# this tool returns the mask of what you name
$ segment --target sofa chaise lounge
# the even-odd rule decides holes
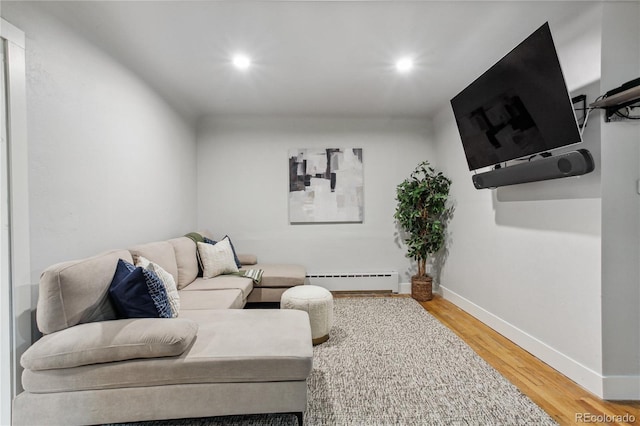
[[[13,400],[13,424],[93,424],[263,413],[295,413],[300,424],[307,400],[307,378],[311,371],[313,354],[308,314],[304,311],[269,309],[242,309],[254,290],[252,279],[237,276],[223,275],[210,279],[198,277],[197,245],[189,237],[140,245],[127,250],[115,250],[89,258],[61,263],[47,268],[41,276],[36,316],[38,328],[45,335],[33,344],[22,357],[24,391]],[[173,276],[177,285],[181,308],[177,318],[151,318],[117,319],[107,293],[120,258],[133,264],[137,256],[142,256],[159,265]],[[271,301],[277,293],[304,279],[304,268],[292,265],[269,266],[256,264],[265,268],[263,278]],[[255,263],[255,256],[239,256],[251,263]],[[277,271],[285,272],[283,277],[277,277]]]

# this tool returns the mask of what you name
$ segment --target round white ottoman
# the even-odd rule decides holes
[[[309,314],[312,336],[312,342],[314,346],[329,340],[329,333],[333,323],[333,298],[331,293],[326,289],[318,286],[308,285],[298,285],[287,290],[282,294],[281,301],[281,309],[293,309],[305,311]]]

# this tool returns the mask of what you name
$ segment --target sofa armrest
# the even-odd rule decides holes
[[[257,264],[257,256],[252,254],[237,254],[238,259],[242,265],[253,265]]]
[[[198,325],[193,320],[176,318],[138,318],[130,319],[96,322],[77,325],[45,336],[33,344],[21,357],[21,364],[25,369],[36,370],[57,369],[132,359],[177,356],[183,353],[197,335]]]

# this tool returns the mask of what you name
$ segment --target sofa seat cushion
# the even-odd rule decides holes
[[[242,291],[243,295],[243,299],[246,299],[253,289],[253,282],[250,278],[246,278],[235,275],[220,275],[211,279],[198,278],[188,286],[183,289],[184,292],[195,291],[213,290],[232,289],[237,289]]]
[[[302,265],[288,264],[278,264],[258,263],[251,266],[251,269],[263,269],[262,281],[254,285],[257,287],[291,287],[304,284],[306,276],[306,270]]]
[[[78,324],[117,319],[116,311],[109,298],[108,290],[115,272],[119,258],[132,263],[131,254],[125,250],[115,250],[92,257],[61,263],[48,267],[41,275],[39,286],[39,294],[36,312],[38,329],[46,335]]]
[[[21,364],[25,369],[36,370],[63,369],[98,363],[106,363],[131,359],[176,356],[183,353],[196,336],[198,325],[195,321],[187,319],[156,319],[144,318],[96,322],[78,325],[43,337],[32,345],[21,357]]]
[[[191,346],[177,357],[132,360],[82,366],[73,368],[37,371],[25,370],[23,374],[23,387],[31,393],[63,392],[96,389],[112,389],[179,384],[267,382],[306,380],[311,371],[313,353],[308,313],[296,310],[209,310],[205,311],[182,311],[181,315],[187,316],[199,324],[197,336]]]
[[[180,290],[181,309],[179,317],[183,317],[183,312],[187,310],[199,310],[222,309],[241,309],[245,306],[245,301],[241,290],[237,289],[223,289],[219,290],[212,290],[192,291]]]

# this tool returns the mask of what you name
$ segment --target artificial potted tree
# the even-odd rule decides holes
[[[447,212],[446,202],[448,197],[451,181],[440,172],[431,167],[428,161],[424,161],[417,166],[410,176],[397,186],[397,205],[394,217],[406,234],[405,242],[407,246],[407,257],[413,258],[418,263],[418,273],[411,278],[411,296],[418,301],[427,301],[432,299],[432,278],[426,272],[426,262],[429,257],[440,250],[443,246],[445,241],[445,223],[443,219]]]

